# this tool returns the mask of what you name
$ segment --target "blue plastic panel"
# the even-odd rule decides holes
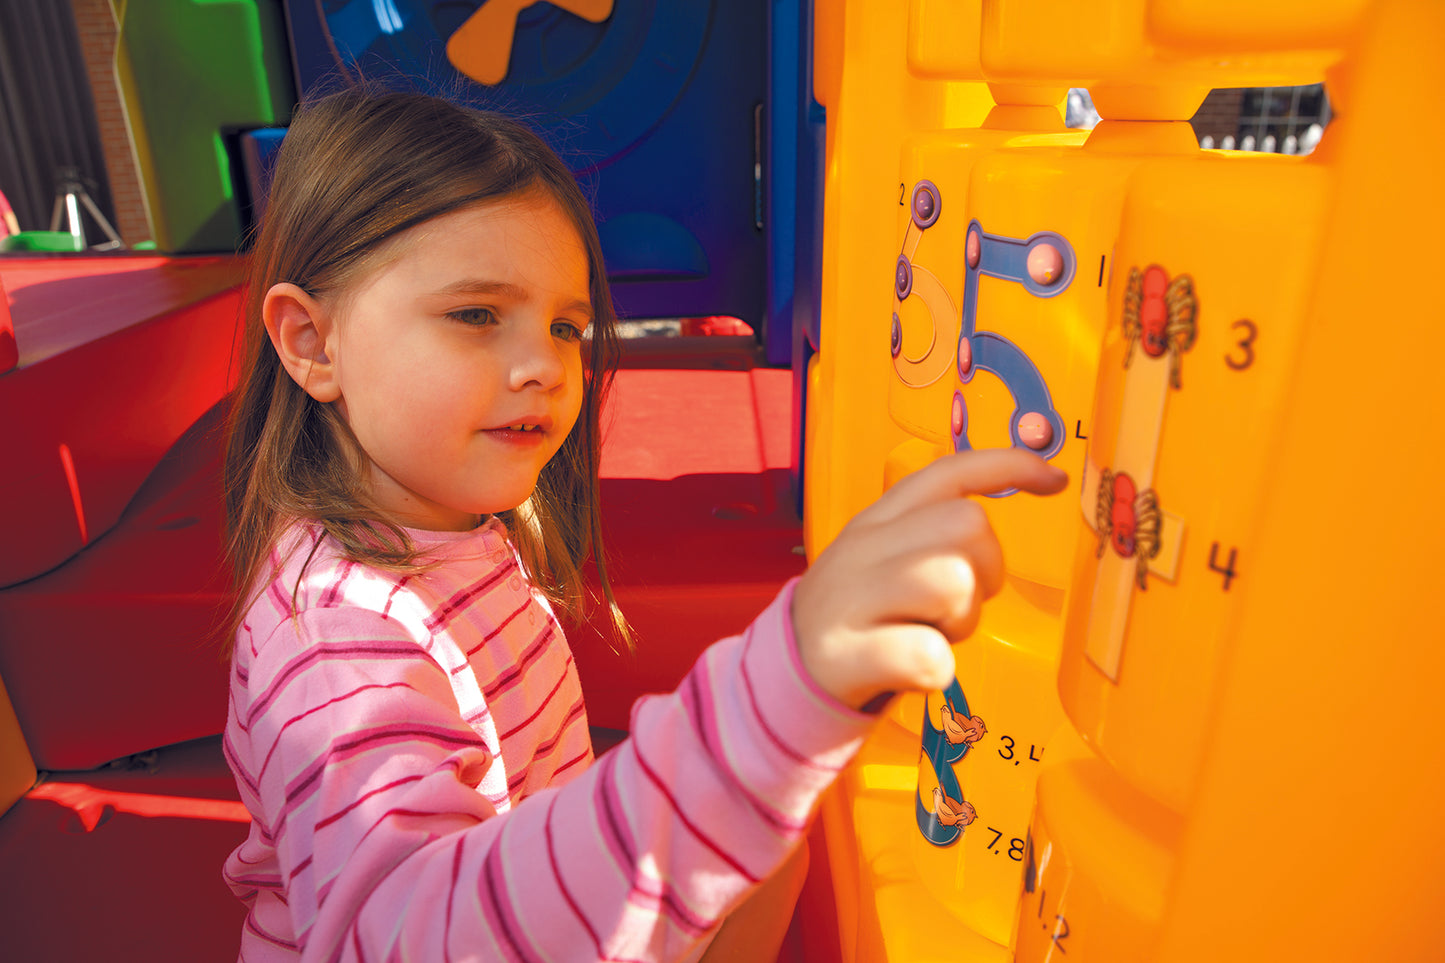
[[[335,81],[340,68],[359,69],[368,76],[403,75],[417,86],[475,106],[508,111],[536,127],[593,192],[605,256],[620,314],[635,317],[737,316],[760,328],[766,318],[768,265],[764,232],[760,226],[757,109],[766,97],[768,11],[767,0],[616,0],[610,18],[594,24],[556,4],[539,2],[520,11],[506,75],[498,85],[481,84],[458,71],[446,57],[446,42],[484,3],[452,0],[286,0],[297,85],[304,95]]]

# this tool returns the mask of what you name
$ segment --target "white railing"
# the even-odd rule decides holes
[[[1251,134],[1244,135],[1237,143],[1234,135],[1226,135],[1217,144],[1212,136],[1206,135],[1200,139],[1200,148],[1208,149],[1236,150],[1269,153],[1296,154],[1304,155],[1312,152],[1322,136],[1324,128],[1318,123],[1313,123],[1298,137],[1292,134],[1287,136],[1278,143],[1274,135],[1266,135],[1260,142]]]

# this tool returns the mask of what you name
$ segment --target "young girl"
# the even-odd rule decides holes
[[[903,481],[866,512],[740,636],[712,645],[674,693],[638,701],[629,739],[594,765],[578,677],[552,608],[577,604],[579,567],[590,552],[598,559],[598,418],[615,350],[614,320],[595,227],[576,182],[540,139],[508,120],[419,95],[342,93],[300,110],[282,148],[254,258],[244,371],[227,444],[228,518],[238,588],[226,753],[254,822],[224,873],[247,907],[242,960],[685,960],[706,952],[755,960],[776,951],[777,935],[752,932],[758,919],[787,916],[788,900],[750,899],[797,847],[819,796],[854,752],[888,693],[944,686],[954,671],[948,640],[962,638],[1003,576],[1000,549],[970,493],[1013,487],[1055,492],[1065,478],[1033,456],[1007,450],[946,459]]]

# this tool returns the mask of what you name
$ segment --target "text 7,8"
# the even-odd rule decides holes
[[[1015,837],[1010,839],[1010,845],[1006,852],[1015,861],[1023,861],[1025,849],[1025,840]],[[1003,833],[993,827],[989,826],[984,828],[993,834],[993,838],[987,844],[988,849],[996,853],[1001,853],[1006,851],[999,848]]]

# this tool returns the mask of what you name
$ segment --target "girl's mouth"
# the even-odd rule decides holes
[[[488,429],[484,433],[495,440],[503,443],[526,447],[534,446],[542,444],[547,435],[546,425],[525,422]]]

